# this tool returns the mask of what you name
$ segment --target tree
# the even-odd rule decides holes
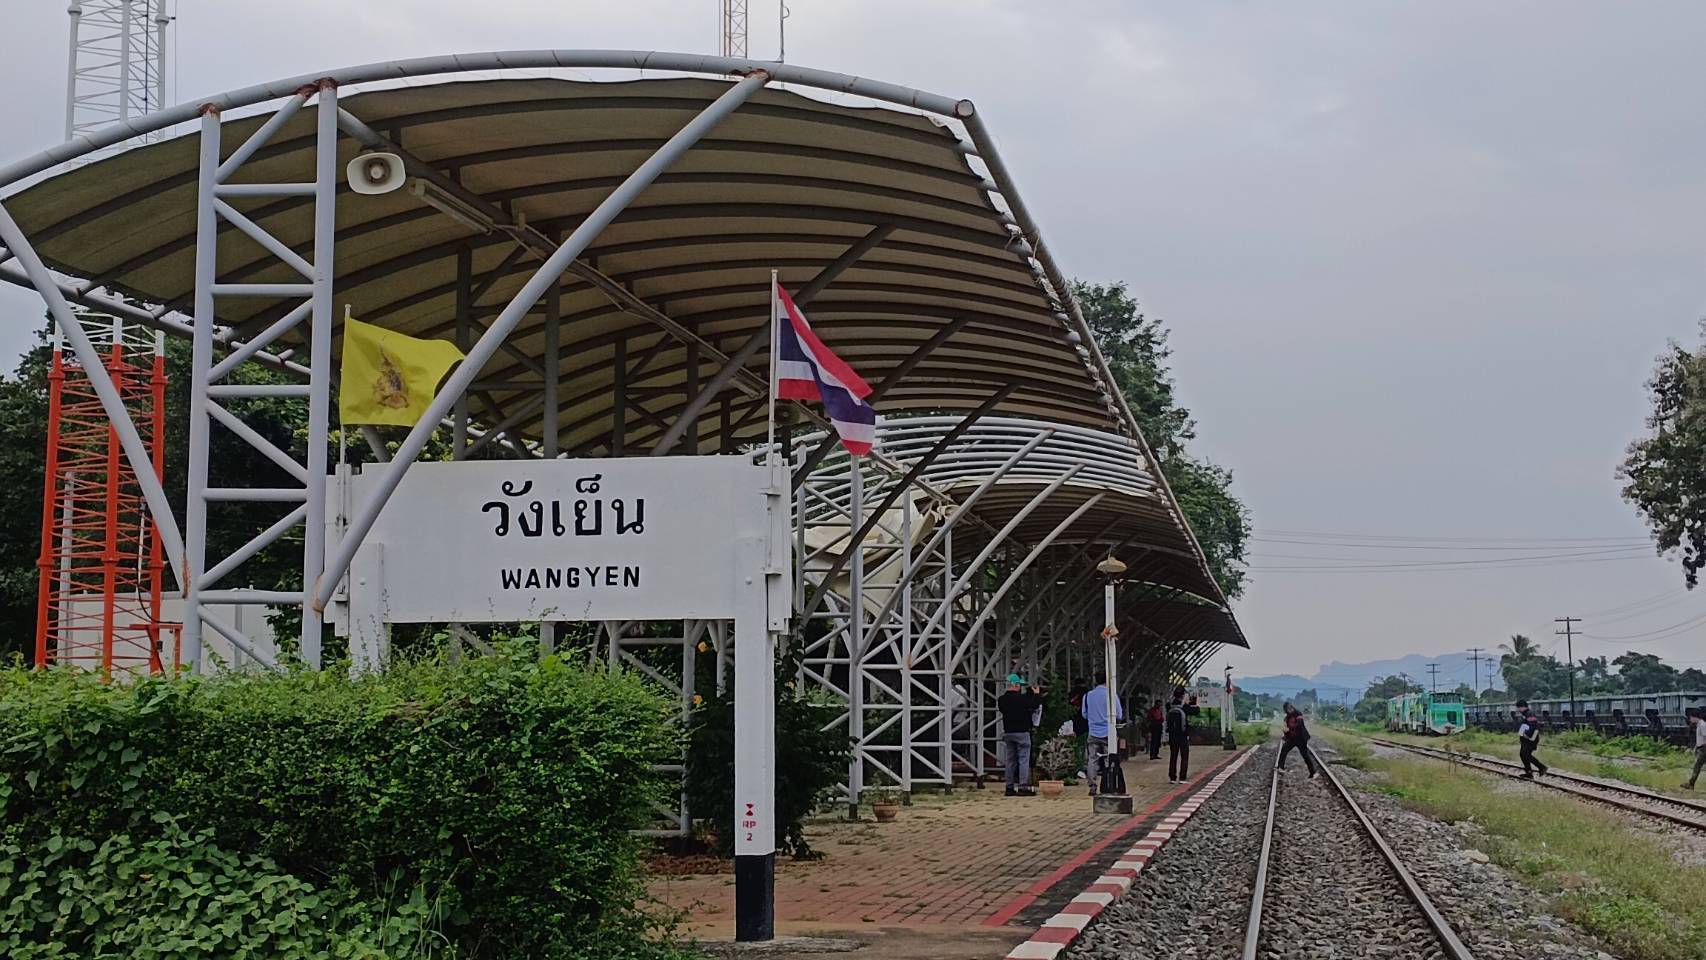
[[[1697,586],[1699,570],[1706,564],[1706,472],[1699,468],[1706,459],[1706,355],[1686,349],[1673,341],[1661,356],[1647,385],[1653,407],[1645,422],[1650,434],[1631,443],[1616,476],[1625,483],[1621,495],[1645,517],[1660,555],[1678,552],[1687,589]]]
[[[1613,659],[1612,663],[1620,669],[1618,673],[1624,692],[1632,694],[1645,694],[1677,690],[1681,685],[1681,677],[1676,669],[1666,664],[1656,655],[1633,651],[1629,651]]]
[[[1538,656],[1538,650],[1533,641],[1521,634],[1511,636],[1509,644],[1500,644],[1499,649],[1507,652],[1500,656],[1500,672],[1503,673],[1507,665],[1524,663]]]
[[[1424,689],[1406,675],[1400,674],[1386,677],[1376,681],[1367,688],[1353,710],[1354,718],[1360,722],[1378,722],[1386,717],[1387,702],[1392,698],[1408,694],[1419,694]]]
[[[1228,598],[1241,596],[1247,573],[1243,566],[1251,525],[1248,509],[1231,491],[1232,471],[1188,453],[1187,445],[1195,436],[1195,424],[1188,410],[1178,403],[1168,362],[1167,331],[1160,321],[1145,317],[1123,283],[1105,284],[1074,283],[1074,293],[1113,377],[1114,384],[1124,396],[1204,552],[1210,570]]]
[[[1581,693],[1598,693],[1617,692],[1619,688],[1618,678],[1611,673],[1608,658],[1601,657],[1586,657],[1579,661],[1577,669],[1578,687]]]

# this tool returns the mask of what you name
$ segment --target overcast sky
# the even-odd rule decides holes
[[[1241,673],[1312,672],[1323,662],[1496,646],[1514,631],[1552,642],[1552,617],[1584,616],[1589,635],[1627,640],[1577,640],[1577,656],[1643,648],[1678,661],[1706,661],[1705,627],[1678,627],[1706,613],[1706,599],[1683,594],[1675,566],[1621,547],[1644,536],[1637,516],[1620,500],[1613,470],[1647,409],[1643,381],[1668,338],[1693,342],[1706,305],[1706,112],[1697,69],[1706,8],[1696,3],[1481,2],[1264,4],[983,0],[792,0],[787,59],[976,100],[1065,269],[1088,280],[1121,280],[1172,329],[1179,392],[1200,423],[1199,452],[1231,468],[1258,526],[1250,591],[1236,608],[1255,649],[1230,657]],[[173,101],[326,67],[424,54],[543,46],[717,51],[718,1],[345,0],[183,0],[173,38]],[[12,159],[61,139],[66,23],[64,0],[11,0],[0,62],[0,157]],[[6,364],[31,338],[41,311],[27,296],[0,290],[0,353]],[[754,57],[776,55],[775,5],[752,0]],[[1375,547],[1320,533],[1387,537]],[[1459,566],[1436,564],[1513,557],[1544,559]]]

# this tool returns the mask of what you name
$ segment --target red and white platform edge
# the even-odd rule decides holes
[[[1108,906],[1122,898],[1152,857],[1227,780],[1238,771],[1255,751],[1248,750],[1204,784],[1139,840],[1059,913],[1049,918],[1028,940],[1017,945],[1006,956],[1006,960],[1052,960],[1079,937],[1090,923]]]

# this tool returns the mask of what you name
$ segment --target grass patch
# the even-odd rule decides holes
[[[1407,758],[1369,760],[1367,766],[1388,778],[1378,791],[1397,797],[1404,806],[1448,822],[1472,821],[1485,831],[1484,852],[1532,887],[1557,896],[1558,912],[1600,938],[1628,960],[1698,960],[1706,955],[1706,900],[1698,892],[1706,887],[1706,868],[1680,865],[1662,844],[1630,829],[1617,815],[1588,806],[1567,797],[1511,788],[1507,781],[1430,760]]]
[[[1372,749],[1365,741],[1329,728],[1319,735],[1326,739],[1340,756],[1340,762],[1355,769],[1366,769],[1373,757]]]
[[[1603,737],[1587,731],[1574,731],[1544,738],[1538,752],[1540,759],[1559,770],[1621,781],[1663,793],[1688,795],[1677,788],[1692,766],[1693,753],[1642,737]],[[1515,735],[1476,730],[1468,730],[1449,738],[1413,736],[1382,731],[1375,735],[1396,741],[1440,749],[1446,744],[1511,761],[1519,759]]]

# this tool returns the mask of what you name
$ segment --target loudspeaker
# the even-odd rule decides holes
[[[395,191],[404,185],[406,176],[403,159],[395,154],[375,152],[360,154],[347,165],[346,174],[348,182],[353,192],[365,195],[377,195]]]

